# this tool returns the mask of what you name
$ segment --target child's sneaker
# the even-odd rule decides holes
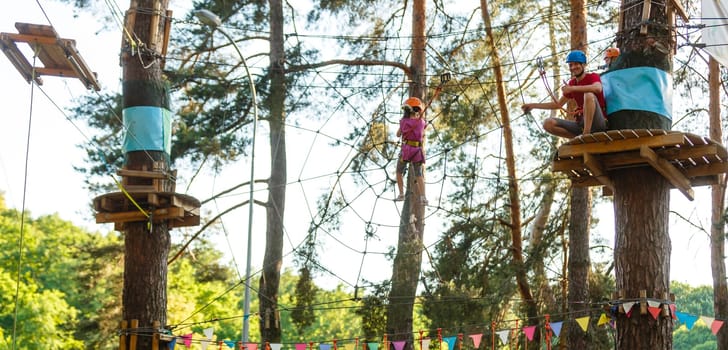
[[[398,195],[394,200],[395,201],[403,201],[404,199],[404,195],[402,194]]]

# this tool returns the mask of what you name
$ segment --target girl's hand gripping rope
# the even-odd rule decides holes
[[[444,85],[451,79],[451,74],[449,73],[444,73],[440,75],[440,83],[436,88],[434,93],[432,97],[427,103],[423,110],[423,116],[425,111],[429,108],[433,101],[439,97],[439,95],[443,89]],[[430,124],[431,120],[427,122]]]

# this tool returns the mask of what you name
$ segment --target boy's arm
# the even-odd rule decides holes
[[[590,92],[595,94],[602,92],[603,88],[601,82],[597,81],[589,85],[573,86],[566,86],[561,90],[565,93],[581,92],[584,93]]]
[[[558,101],[554,101],[542,103],[527,103],[522,106],[523,111],[526,113],[530,112],[533,109],[543,109],[552,110],[560,108],[567,102],[568,98],[562,95]]]

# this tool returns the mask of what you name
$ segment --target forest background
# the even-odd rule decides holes
[[[57,299],[59,303],[38,303],[68,313],[42,312],[31,317],[54,317],[27,324],[23,339],[48,343],[36,334],[53,334],[59,348],[113,343],[118,311],[120,239],[110,228],[96,234],[88,201],[109,188],[109,169],[118,165],[119,137],[103,139],[104,133],[85,124],[88,118],[111,105],[119,89],[118,47],[120,29],[113,26],[113,10],[100,4],[76,13],[67,3],[24,3],[26,13],[4,16],[2,31],[13,32],[8,22],[53,23],[61,36],[77,39],[81,53],[102,75],[105,90],[82,99],[76,82],[51,78],[33,96],[9,63],[1,65],[4,89],[3,100],[14,120],[34,122],[30,135],[22,122],[3,129],[2,163],[12,209],[3,213],[9,225],[4,236],[4,298],[11,295],[21,230],[19,207],[46,213],[63,213],[74,225],[53,215],[34,218],[25,212],[25,253],[22,270],[27,304]],[[302,75],[289,83],[299,95],[288,111],[287,131],[294,141],[289,158],[289,208],[295,208],[284,224],[289,235],[287,288],[293,289],[294,271],[308,265],[318,286],[340,286],[328,296],[334,301],[382,293],[388,279],[399,222],[391,177],[397,150],[393,135],[406,91],[397,69],[331,66]],[[495,116],[492,78],[482,43],[483,31],[473,8],[454,8],[452,4],[436,2],[428,35],[428,63],[433,87],[443,72],[454,76],[432,107],[428,165],[428,210],[422,296],[457,296],[444,306],[423,306],[422,328],[449,324],[443,315],[490,305],[493,315],[509,319],[517,309],[507,267],[497,266],[508,259],[496,218],[503,217],[505,185],[500,134]],[[234,52],[197,57],[209,34],[184,8],[173,8],[174,22],[167,67],[175,84],[176,105],[181,149],[176,163],[185,192],[208,201],[203,210],[208,219],[241,203],[249,194],[240,188],[212,201],[213,194],[247,180],[250,122],[234,118],[246,112],[246,82]],[[563,277],[563,247],[567,242],[568,182],[547,170],[555,140],[544,136],[538,121],[518,114],[523,99],[546,99],[543,82],[539,80],[536,58],[544,58],[552,87],[565,78],[558,70],[568,49],[568,3],[555,1],[552,15],[544,15],[547,2],[504,3],[503,11],[497,13],[501,53],[506,63],[515,133],[520,147],[518,162],[526,218],[533,218],[542,206],[546,181],[555,189],[543,245],[531,245],[529,262],[535,279],[544,279],[544,290],[556,295]],[[170,319],[200,332],[211,315],[228,315],[232,320],[214,325],[219,336],[234,338],[240,323],[241,273],[246,207],[232,210],[195,240],[182,261],[172,265]],[[291,47],[302,61],[338,57],[364,59],[378,55],[405,63],[409,46],[407,9],[383,1],[378,10],[393,16],[356,23],[354,18],[373,16],[373,10],[359,7],[307,17],[313,6],[295,8],[297,25],[291,28]],[[693,286],[710,283],[707,249],[706,221],[697,214],[706,213],[707,193],[699,191],[693,204],[673,195],[675,212],[671,223],[674,253],[687,254],[673,259],[673,271],[686,271],[679,281],[706,272]],[[675,107],[675,129],[707,135],[703,98],[706,84],[698,50],[682,45],[675,62],[676,90],[682,97]],[[596,196],[599,220],[593,220],[594,272],[606,279],[601,294],[608,290],[611,236],[609,199]],[[599,66],[601,51],[613,42],[616,1],[591,4],[590,67]],[[230,130],[229,136],[203,137],[194,112],[204,95],[212,96],[209,130]],[[490,298],[474,298],[476,267],[490,272],[494,288]],[[259,43],[240,42],[249,54],[254,76],[261,77],[267,65]],[[259,29],[239,18],[226,21],[225,30],[255,39]],[[314,325],[301,328],[301,339],[346,338],[329,325],[309,334]],[[215,72],[215,84],[183,85],[192,73]],[[549,24],[557,29],[553,50],[541,38]],[[685,28],[678,44],[696,43],[699,36]],[[182,230],[173,236],[179,245],[193,236],[194,230]],[[30,12],[38,13],[39,5],[54,7],[32,20],[22,19]],[[3,336],[8,339],[8,309],[3,309]],[[482,313],[474,313],[473,326],[489,323]],[[257,164],[260,179],[271,170],[264,161]],[[262,247],[263,229],[256,225],[256,245]],[[195,139],[211,141],[194,147],[182,142]],[[710,314],[710,294],[704,294],[708,307],[694,312]],[[687,10],[699,18],[697,4],[687,3]],[[370,24],[390,34],[372,36]],[[89,271],[70,280],[67,271]],[[261,210],[257,211],[254,222],[266,222]],[[316,309],[317,323],[329,320]],[[269,151],[261,142],[258,158]],[[490,257],[493,266],[476,266]],[[261,16],[243,5],[241,12]],[[472,264],[474,271],[453,271]],[[61,109],[75,106],[83,108],[74,112]],[[78,292],[98,289],[99,295]],[[263,123],[260,141],[268,132]],[[101,153],[118,155],[102,160]],[[71,168],[87,169],[84,175]]]

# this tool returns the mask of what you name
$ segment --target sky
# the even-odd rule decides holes
[[[110,225],[96,225],[89,204],[91,195],[84,189],[83,178],[73,167],[84,166],[84,147],[94,147],[88,141],[93,132],[80,123],[68,120],[67,110],[76,98],[88,93],[80,81],[68,78],[44,77],[42,86],[34,88],[24,80],[3,54],[0,58],[0,103],[3,107],[3,126],[0,130],[0,187],[8,207],[27,210],[32,217],[55,214],[91,231],[107,232],[113,229]],[[95,71],[104,90],[120,91],[119,45],[122,37],[117,27],[103,28],[90,13],[81,13],[75,18],[70,6],[51,1],[41,1],[45,15],[36,1],[19,1],[11,7],[5,7],[0,18],[0,32],[16,33],[15,22],[53,25],[61,37],[76,40],[76,47],[88,65]],[[695,201],[689,201],[678,191],[673,190],[671,208],[692,221],[692,225],[687,225],[676,215],[670,215],[672,247],[671,279],[693,285],[711,285],[708,237],[693,225],[709,229],[710,187],[696,188]],[[339,242],[329,239],[325,246],[327,266],[331,271],[328,283],[342,283],[350,287],[366,279],[373,281],[389,278],[392,266],[379,254],[361,254],[387,251],[387,246],[396,246],[397,236],[395,229],[377,232],[378,239],[364,241],[364,232],[352,232]],[[330,178],[289,186],[286,228],[285,255],[301,242],[300,231],[304,231],[315,208],[306,203],[315,203],[318,189],[330,186]],[[214,174],[208,173],[193,181],[189,169],[179,169],[178,192],[185,192],[202,200],[238,181],[249,178],[250,164],[244,160]],[[223,221],[225,233],[214,238],[221,250],[234,257],[240,272],[244,271],[248,209],[244,206],[238,213]],[[306,154],[294,153],[289,158],[289,177],[314,178],[321,167]],[[254,209],[252,264],[262,260],[265,214],[261,207]],[[605,198],[596,211],[601,221],[591,235],[603,235],[609,241],[613,235],[613,218],[610,198]],[[362,211],[394,226],[398,224],[396,203],[382,201],[375,209],[360,207]],[[255,164],[257,177],[263,177],[268,173],[266,125],[260,125],[258,148],[258,157]],[[306,139],[299,143],[289,142],[289,148],[295,145],[314,154],[322,152],[325,143]],[[214,214],[229,204],[224,199],[202,207],[203,213]],[[425,245],[435,241],[438,225],[428,225]],[[176,230],[172,239],[182,240],[194,230]],[[344,161],[346,155],[329,155],[330,162]],[[170,7],[177,17],[184,12],[172,1]],[[294,140],[304,132],[291,129],[289,138]],[[255,198],[266,199],[263,190]],[[123,12],[129,3],[120,3]]]

